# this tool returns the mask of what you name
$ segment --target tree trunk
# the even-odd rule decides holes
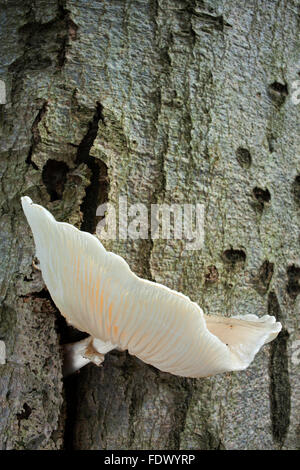
[[[1,193],[0,340],[6,344],[6,364],[0,366],[0,449],[299,449],[299,330],[297,326],[300,293],[299,222],[300,207],[299,108],[291,94],[299,73],[299,1],[168,0],[62,1],[0,0],[1,63],[0,78],[6,85],[7,103],[0,105],[1,153]],[[231,315],[242,314],[275,315],[284,328],[276,340],[263,348],[246,371],[223,374],[203,379],[185,379],[161,372],[124,352],[109,352],[101,369],[92,364],[63,382],[61,344],[78,335],[65,324],[50,297],[39,272],[33,268],[34,243],[19,201],[24,194],[48,208],[57,219],[94,233],[100,218],[95,216],[98,205],[107,201],[117,206],[120,196],[126,196],[128,204],[145,203],[150,213],[151,204],[204,204],[205,238],[202,250],[184,250],[184,241],[171,239],[120,240],[103,242],[108,249],[123,256],[136,274],[182,292],[198,303],[207,314]]]

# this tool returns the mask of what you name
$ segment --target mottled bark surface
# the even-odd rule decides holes
[[[299,73],[299,1],[193,0],[37,1],[0,0],[1,78],[7,85],[7,104],[0,106],[1,153],[0,272],[0,340],[5,341],[7,352],[6,365],[0,365],[0,449],[8,449],[202,449],[295,449],[300,447],[299,428],[299,325],[300,260],[299,255],[300,179],[299,148],[299,107],[291,100],[291,88]],[[91,364],[63,384],[61,370],[61,343],[72,336],[51,301],[39,272],[32,265],[34,250],[32,235],[19,205],[22,194],[47,207],[59,219],[95,233],[97,205],[105,201],[117,204],[120,195],[128,197],[128,203],[144,202],[150,210],[151,203],[203,203],[205,208],[205,242],[202,251],[186,251],[182,240],[124,240],[105,242],[107,248],[123,256],[135,273],[185,293],[208,313],[225,315],[242,314],[275,315],[284,326],[277,340],[262,349],[248,370],[204,379],[184,379],[162,373],[123,352],[109,352],[101,369]]]

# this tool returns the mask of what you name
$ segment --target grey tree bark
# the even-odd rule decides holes
[[[230,0],[64,0],[0,0],[1,67],[0,78],[6,85],[7,103],[0,106],[1,152],[0,273],[0,340],[6,342],[6,364],[0,366],[0,449],[298,449],[299,447],[299,294],[300,290],[299,225],[300,205],[299,106],[292,100],[293,84],[300,76],[299,0],[236,1]],[[34,243],[20,205],[20,196],[27,195],[50,210],[57,218],[95,234],[97,205],[105,201],[117,205],[120,194],[128,197],[128,204],[143,202],[149,207],[156,203],[203,203],[205,210],[205,242],[202,251],[186,251],[181,240],[121,240],[106,242],[106,247],[124,257],[136,274],[183,292],[210,314],[272,314],[284,325],[279,337],[259,353],[251,366],[245,371],[201,379],[185,379],[163,373],[122,352],[109,352],[101,369],[91,364],[63,383],[61,371],[62,359],[61,344],[77,335],[67,328],[50,298],[39,272],[33,268]]]

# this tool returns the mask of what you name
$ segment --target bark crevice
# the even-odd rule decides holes
[[[77,150],[76,163],[78,165],[82,163],[85,163],[91,171],[90,183],[86,190],[86,194],[81,205],[81,209],[83,216],[81,227],[81,230],[86,231],[91,233],[95,233],[97,221],[96,212],[99,205],[107,201],[108,195],[108,185],[107,166],[103,161],[90,155],[90,151],[97,136],[99,124],[100,120],[105,125],[103,114],[103,108],[101,104],[97,102],[95,113],[89,125],[88,130],[79,145]]]
[[[36,118],[35,118],[31,127],[32,138],[31,139],[31,145],[27,156],[26,161],[27,164],[32,166],[35,170],[39,169],[35,162],[32,160],[32,156],[35,148],[41,141],[41,138],[39,130],[39,123],[41,122],[45,115],[47,111],[48,101],[45,101],[40,109],[37,114]]]
[[[270,379],[270,407],[272,427],[272,433],[275,441],[282,447],[289,428],[291,407],[291,390],[289,378],[288,361],[287,347],[289,338],[289,334],[284,326],[276,339],[271,344],[271,350],[269,367]],[[283,322],[283,318],[277,297],[274,291],[270,291],[268,298],[268,314],[275,316],[277,321]]]

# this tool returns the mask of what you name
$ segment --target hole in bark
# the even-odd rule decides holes
[[[257,283],[257,290],[263,294],[265,294],[267,291],[269,287],[274,271],[274,263],[272,263],[267,260],[265,260],[259,269]]]
[[[287,86],[286,84],[283,84],[279,82],[274,82],[268,87],[274,92],[282,94],[286,96],[288,95],[288,91]]]
[[[298,297],[297,296],[300,292],[300,286],[299,282],[300,278],[300,267],[298,267],[294,265],[287,267],[288,282],[287,285],[287,291],[290,297],[294,298]]]
[[[27,420],[31,414],[32,410],[30,406],[26,403],[24,403],[23,406],[23,410],[19,413],[16,414],[18,421],[25,419]]]
[[[230,250],[226,250],[223,252],[223,256],[224,260],[234,265],[237,263],[244,263],[246,259],[246,254],[243,250],[239,250],[229,249]]]
[[[256,186],[253,190],[253,194],[256,201],[260,210],[263,210],[264,206],[264,204],[269,202],[271,198],[271,197],[270,193],[268,189],[264,189],[257,187]]]
[[[300,206],[300,175],[297,175],[293,183],[293,185],[292,189],[296,203]]]
[[[283,84],[279,82],[273,82],[273,83],[269,85],[268,90],[270,96],[274,103],[275,103],[280,106],[284,104],[285,100],[288,95],[288,91],[287,84],[285,83]]]
[[[53,201],[62,199],[62,197],[66,180],[69,169],[68,165],[64,162],[49,159],[45,165],[42,172],[42,179],[50,196],[50,200]]]
[[[248,169],[250,168],[252,162],[252,158],[250,152],[245,148],[240,147],[236,150],[236,154],[237,160],[241,167]]]
[[[205,282],[209,283],[213,283],[217,282],[219,278],[219,274],[217,269],[215,266],[211,265],[210,267],[209,265],[205,274]]]

